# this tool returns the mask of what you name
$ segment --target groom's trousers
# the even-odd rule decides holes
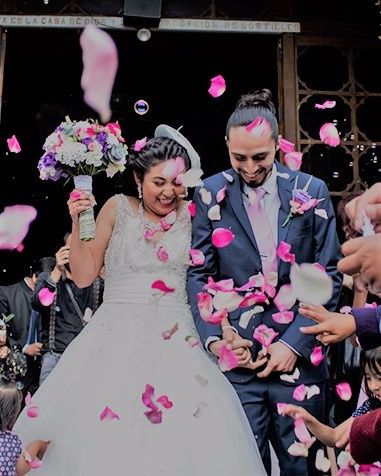
[[[241,383],[231,382],[240,398],[257,442],[267,473],[271,476],[271,464],[269,442],[270,440],[277,455],[282,476],[315,476],[324,474],[316,469],[315,465],[316,451],[323,447],[318,441],[310,448],[308,458],[291,456],[287,450],[297,439],[294,430],[294,422],[291,417],[278,415],[277,402],[297,404],[303,407],[321,421],[325,422],[325,395],[326,383],[318,384],[321,393],[299,403],[291,397],[296,386],[287,386],[279,383],[279,373],[264,379],[257,378]]]

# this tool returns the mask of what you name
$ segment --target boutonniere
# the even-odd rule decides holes
[[[305,186],[301,189],[297,187],[298,181],[298,175],[295,181],[295,185],[292,191],[292,197],[289,202],[290,206],[290,210],[282,226],[283,227],[287,225],[287,224],[294,215],[299,214],[303,214],[310,209],[315,207],[320,202],[324,200],[324,198],[318,199],[312,197],[307,191],[312,179],[311,175]]]

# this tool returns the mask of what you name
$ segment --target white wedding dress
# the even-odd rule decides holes
[[[216,365],[200,346],[190,347],[187,336],[197,337],[188,303],[185,286],[191,235],[191,223],[185,206],[170,230],[164,233],[156,247],[143,238],[144,226],[132,210],[127,197],[118,194],[115,225],[105,257],[106,273],[104,302],[80,335],[70,345],[55,369],[33,397],[31,405],[39,407],[39,417],[29,418],[24,409],[13,430],[22,438],[24,445],[36,438],[52,440],[37,475],[62,476],[103,476],[116,475],[139,476],[266,476],[256,443],[236,393]],[[155,388],[155,398],[166,394],[174,406],[168,410],[157,404],[162,411],[162,423],[152,424],[144,414],[148,409],[141,400],[147,383]],[[176,290],[159,297],[150,287],[155,280],[161,280]],[[120,419],[101,420],[99,416],[107,405]],[[155,252],[160,245],[167,251],[169,258],[165,263],[159,260]],[[179,328],[170,339],[163,339],[162,332],[173,327],[176,322]]]

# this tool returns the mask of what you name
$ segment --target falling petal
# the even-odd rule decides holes
[[[294,318],[294,312],[292,311],[281,311],[283,312],[273,313],[272,315],[272,319],[276,322],[280,324],[288,324],[292,322]]]
[[[281,414],[282,416],[284,408],[288,405],[285,403],[279,402],[275,405],[277,405],[277,411],[280,416]]]
[[[349,452],[345,451],[341,451],[338,456],[337,459],[337,465],[341,468],[343,468],[349,466],[352,459],[352,458]]]
[[[7,143],[9,151],[13,153],[18,153],[22,150],[21,149],[20,145],[15,135],[11,136],[13,137],[7,139]]]
[[[36,406],[29,406],[26,411],[28,417],[30,418],[34,418],[38,417],[39,413],[39,408]]]
[[[216,311],[209,315],[205,317],[204,321],[208,323],[213,325],[217,325],[221,323],[223,319],[227,319],[228,317],[228,312],[226,308],[223,308],[223,309]]]
[[[147,139],[147,137],[145,137],[141,139],[136,141],[133,146],[133,150],[137,152],[140,152],[142,148],[146,145]]]
[[[169,256],[167,252],[163,246],[160,246],[157,250],[156,254],[159,260],[163,262],[169,261],[168,260]]]
[[[234,282],[232,278],[227,279],[218,281],[219,282],[215,282],[211,276],[208,276],[208,282],[203,287],[204,290],[213,291],[233,291],[234,286]]]
[[[187,206],[187,210],[189,215],[191,218],[195,217],[196,213],[196,206],[194,202],[192,201],[190,201]]]
[[[335,388],[336,392],[340,399],[344,401],[348,401],[351,399],[352,395],[352,391],[350,386],[348,382],[344,382],[337,384]]]
[[[221,348],[221,350],[220,355],[218,361],[219,366],[222,372],[223,372],[229,371],[238,366],[238,359],[234,352],[230,349],[228,349],[224,344]]]
[[[306,398],[309,399],[316,395],[319,395],[320,393],[320,388],[316,385],[312,385],[310,386],[306,386]]]
[[[241,308],[250,307],[256,304],[258,304],[266,302],[268,303],[267,297],[264,293],[257,291],[254,292],[250,292],[246,294],[239,304],[240,309]]]
[[[177,157],[174,159],[169,159],[165,161],[165,164],[162,171],[162,176],[169,179],[173,180],[173,179],[177,178],[178,175],[183,173],[185,169],[185,165],[184,160],[182,157]]]
[[[226,88],[226,84],[225,80],[222,75],[219,75],[214,77],[210,80],[211,82],[208,92],[211,96],[215,98],[220,96],[225,92]]]
[[[193,348],[199,346],[199,340],[195,337],[191,335],[189,335],[185,337],[185,340],[188,344],[190,348]]]
[[[158,424],[162,423],[162,411],[160,410],[154,409],[156,410],[151,410],[144,412],[144,413],[149,421],[153,424]]]
[[[155,289],[165,294],[168,293],[174,292],[175,290],[175,288],[171,288],[166,285],[162,280],[156,280],[151,284],[151,288],[154,289]]]
[[[287,450],[290,455],[298,457],[308,457],[308,449],[305,444],[304,444],[300,442],[294,442]]]
[[[205,256],[202,251],[194,249],[190,249],[189,252],[193,266],[199,266],[204,264],[205,260]]]
[[[203,173],[202,169],[198,168],[191,168],[184,174],[179,174],[177,178],[177,182],[185,187],[191,188],[199,186],[203,184],[201,177]]]
[[[281,312],[288,310],[294,305],[296,301],[296,298],[295,294],[291,285],[283,285],[279,290],[277,295],[274,299],[274,303],[278,310]]]
[[[376,464],[360,464],[358,468],[358,474],[370,476],[380,475],[381,473],[381,466]]]
[[[49,306],[53,303],[56,293],[51,291],[47,288],[45,288],[47,287],[43,288],[38,292],[38,296],[40,303],[44,306]]]
[[[197,294],[197,304],[201,319],[205,320],[213,313],[212,297],[209,293],[201,292]]]
[[[325,144],[331,147],[335,147],[339,145],[340,143],[340,137],[338,131],[336,127],[333,123],[325,123],[320,129],[319,134],[321,141]]]
[[[179,327],[178,323],[175,323],[173,327],[170,329],[162,332],[162,336],[164,340],[169,340],[174,333],[179,329]]]
[[[232,176],[229,174],[225,172],[222,172],[222,174],[228,182],[232,183],[234,179],[233,176]]]
[[[197,406],[196,410],[193,414],[194,417],[196,418],[200,418],[204,416],[209,410],[209,406],[206,402],[200,401],[202,402],[197,402]]]
[[[260,116],[258,116],[249,124],[245,127],[247,131],[251,133],[254,137],[260,137],[266,134],[271,133],[273,132],[269,123],[264,117]]]
[[[217,228],[213,231],[212,236],[212,244],[217,248],[222,248],[227,246],[234,240],[235,236],[229,229],[223,228]]]
[[[208,385],[209,381],[209,380],[206,379],[199,374],[194,377],[197,382],[203,387],[206,387]]]
[[[118,60],[117,49],[114,42],[109,34],[93,25],[87,25],[83,31],[80,38],[80,42],[82,49],[83,71],[81,81],[81,86],[84,92],[84,101],[100,115],[102,122],[108,122],[111,116],[110,101],[113,86],[118,64]]]
[[[299,417],[294,420],[294,431],[296,436],[298,440],[302,443],[308,444],[311,440],[312,438],[305,424],[303,419]]]
[[[217,204],[208,209],[208,217],[210,220],[217,221],[221,219],[220,208],[221,207]]]
[[[28,391],[25,397],[25,400],[24,401],[26,406],[28,406],[32,404],[32,397],[30,392]]]
[[[102,411],[99,416],[100,420],[103,421],[109,421],[114,419],[118,419],[119,421],[119,416],[114,412],[107,406],[102,410]]]
[[[294,254],[290,252],[291,248],[291,245],[283,241],[281,241],[278,246],[276,250],[276,254],[282,261],[291,263],[292,265],[295,261],[295,254]]]
[[[280,150],[286,154],[290,153],[295,151],[295,144],[281,137],[278,142]]]
[[[212,200],[212,196],[211,192],[204,188],[200,188],[199,192],[201,196],[201,201],[205,204],[209,206]]]
[[[81,196],[81,192],[80,192],[76,190],[72,190],[74,191],[70,192],[69,197],[72,200],[78,200]]]
[[[215,294],[213,298],[213,305],[216,310],[221,310],[225,308],[229,313],[237,309],[242,301],[242,296],[234,291],[220,291],[218,290]]]
[[[307,390],[306,391],[306,386],[303,384],[301,384],[294,389],[292,397],[296,400],[298,401],[302,401],[305,399]]]
[[[150,384],[146,384],[145,389],[142,395],[142,402],[144,405],[152,410],[157,410],[157,407],[154,401],[155,397],[154,396],[154,389]]]
[[[319,209],[315,208],[314,210],[314,214],[326,220],[328,220],[328,215],[326,210],[324,209]]]
[[[216,199],[217,203],[219,203],[223,201],[225,197],[226,193],[226,185],[218,191],[216,195]]]
[[[5,207],[3,212],[0,215],[0,249],[7,250],[13,250],[20,246],[28,232],[31,222],[36,218],[37,214],[36,209],[28,205],[12,205],[14,206]]]
[[[297,367],[293,370],[295,371],[291,374],[281,374],[280,377],[281,380],[289,383],[293,383],[300,378],[300,371]]]
[[[302,162],[303,153],[294,151],[295,152],[290,152],[285,155],[284,158],[285,165],[291,170],[293,171],[297,171],[300,169]]]
[[[254,315],[259,313],[264,312],[264,308],[261,306],[255,306],[254,308],[244,312],[240,315],[239,324],[240,328],[246,329],[249,323],[249,322]]]
[[[311,363],[315,366],[318,366],[324,359],[324,354],[321,346],[315,346],[312,351],[310,355],[310,359]]]
[[[275,338],[280,334],[277,332],[272,328],[267,327],[265,324],[261,324],[254,329],[253,338],[259,342],[263,347],[267,349]]]
[[[316,454],[315,466],[318,470],[324,472],[322,473],[327,473],[329,470],[331,466],[331,461],[327,458],[325,457],[323,449],[319,449]]]
[[[294,263],[291,267],[290,274],[290,278],[293,290],[299,301],[315,305],[322,305],[328,302],[332,295],[333,286],[331,277],[323,270],[314,264],[308,263],[299,264]]]
[[[336,105],[336,101],[327,100],[322,104],[317,103],[315,104],[315,108],[320,109],[325,109],[334,108]]]
[[[164,395],[157,398],[157,402],[161,404],[164,408],[169,409],[173,407],[173,402],[170,401],[168,397],[169,396]]]

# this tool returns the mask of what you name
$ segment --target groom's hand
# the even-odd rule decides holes
[[[262,349],[258,354],[255,363],[262,360],[266,355],[270,357],[267,358],[267,364],[264,370],[257,374],[257,376],[263,378],[268,376],[274,371],[285,373],[292,371],[295,365],[297,358],[296,354],[288,347],[281,342],[275,342],[268,347],[267,353]]]

